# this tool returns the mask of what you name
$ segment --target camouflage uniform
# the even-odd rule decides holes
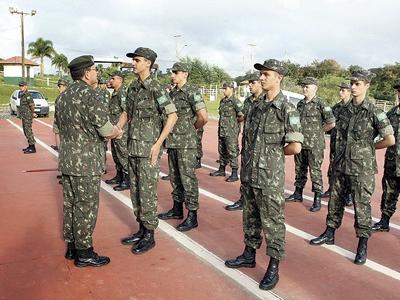
[[[318,193],[322,193],[323,187],[321,168],[324,156],[324,151],[325,145],[323,125],[333,123],[335,122],[335,118],[330,107],[324,101],[317,97],[315,97],[308,102],[304,99],[299,101],[297,105],[297,109],[300,115],[301,125],[304,137],[304,141],[301,152],[295,156],[295,173],[296,171],[295,186],[300,189],[303,189],[307,181],[307,177],[308,167],[310,170],[310,175],[312,183],[312,191]]]
[[[112,132],[113,126],[109,121],[107,108],[104,102],[99,100],[96,92],[82,80],[75,80],[65,92],[61,94],[56,106],[55,120],[59,131],[61,143],[59,153],[59,167],[62,174],[62,179],[64,199],[64,238],[67,243],[75,243],[76,249],[87,249],[92,247],[92,234],[96,223],[99,199],[100,183],[100,177],[105,171],[104,158],[105,154],[103,144],[103,139],[100,135]]]
[[[219,112],[218,141],[218,149],[220,160],[220,166],[226,166],[229,162],[232,169],[238,169],[238,158],[239,152],[238,141],[238,137],[240,130],[240,124],[236,118],[242,115],[242,110],[243,106],[241,102],[236,97],[232,95],[230,98],[225,97],[220,101]]]
[[[344,209],[344,202],[340,200],[351,193],[355,209],[355,221],[354,225],[357,237],[369,238],[371,231],[371,212],[370,199],[374,191],[375,185],[375,180],[374,176],[377,172],[374,141],[378,134],[383,137],[393,133],[392,127],[385,113],[376,107],[366,97],[361,105],[355,106],[352,101],[341,110],[337,120],[336,127],[337,132],[335,150],[335,156],[333,162],[335,169],[333,184],[328,207],[327,226],[331,228],[336,228],[340,227],[342,221]]]
[[[170,181],[173,189],[172,194],[173,200],[177,202],[185,202],[186,209],[193,211],[199,209],[198,198],[198,183],[195,171],[197,150],[197,134],[194,125],[196,118],[196,112],[207,107],[198,89],[187,83],[180,88],[176,87],[170,92],[170,96],[176,106],[178,119],[174,127],[166,140],[166,148],[168,148],[168,156]]]
[[[31,94],[27,91],[25,92],[21,92],[19,111],[19,115],[22,121],[22,125],[24,134],[26,137],[29,145],[35,145],[36,142],[32,131],[33,114],[31,110],[31,105],[35,105]]]
[[[281,92],[271,101],[262,100],[247,117],[245,137],[245,143],[249,159],[243,161],[242,181],[249,183],[244,186],[243,228],[245,245],[255,249],[260,247],[262,240],[260,230],[264,231],[267,247],[267,255],[280,260],[284,255],[285,234],[284,213],[284,168],[285,156],[283,150],[285,143],[296,142],[303,142],[299,115],[294,106],[286,100],[285,96]]]
[[[203,127],[196,130],[197,134],[197,152],[196,157],[197,161],[200,161],[203,156],[202,141],[203,136],[204,132],[204,128]]]
[[[149,230],[153,230],[158,226],[157,209],[157,182],[160,166],[161,149],[158,160],[155,165],[151,165],[149,157],[151,148],[158,139],[162,131],[163,125],[163,114],[167,115],[176,111],[176,108],[160,83],[151,76],[143,81],[139,79],[130,85],[127,92],[126,106],[128,117],[128,158],[130,181],[130,192],[134,213],[138,222],[140,222]]]

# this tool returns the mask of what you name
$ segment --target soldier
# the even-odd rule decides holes
[[[71,76],[74,81],[65,92],[61,94],[56,106],[55,117],[56,126],[59,130],[61,144],[59,156],[59,165],[62,175],[62,180],[64,199],[64,239],[68,243],[65,258],[74,259],[74,263],[77,267],[94,266],[102,266],[110,263],[110,258],[103,256],[98,256],[93,249],[92,236],[96,222],[98,209],[100,185],[100,177],[105,170],[104,159],[105,154],[101,137],[112,138],[123,135],[120,129],[110,123],[107,108],[104,102],[100,101],[92,86],[97,80],[97,73],[92,56],[85,55],[73,59],[68,66]]]
[[[104,181],[108,184],[118,184],[113,190],[119,191],[126,190],[130,188],[128,169],[128,157],[127,142],[128,138],[127,134],[127,123],[122,129],[124,133],[121,139],[111,139],[111,149],[113,158],[116,168],[116,176],[111,179]],[[111,123],[117,123],[122,112],[126,112],[126,91],[123,85],[124,78],[121,71],[114,71],[110,80],[110,85],[114,90],[108,105],[110,116]]]
[[[267,290],[274,288],[279,279],[279,263],[284,255],[285,234],[284,213],[284,169],[285,155],[292,155],[300,152],[303,140],[299,115],[294,106],[287,101],[281,90],[281,83],[286,72],[286,68],[281,62],[274,59],[270,59],[261,64],[257,63],[253,66],[260,71],[260,79],[265,96],[246,117],[250,121],[246,122],[245,143],[248,159],[244,161],[242,175],[247,178],[241,179],[248,183],[243,186],[243,227],[245,248],[243,254],[234,259],[225,261],[225,265],[230,268],[255,267],[256,249],[260,248],[262,242],[261,231],[263,229],[267,245],[267,253],[271,258],[266,272],[259,285],[260,289]]]
[[[351,87],[349,83],[342,82],[339,86],[339,93],[340,101],[331,108],[336,120],[338,118],[341,109],[344,105],[348,104],[351,98]],[[334,156],[336,136],[336,128],[332,128],[330,135],[330,163],[328,171],[329,187],[327,191],[320,198],[329,198],[330,194],[331,187],[330,186],[331,184],[333,164],[332,163]],[[351,193],[343,199],[347,207],[352,205]]]
[[[128,120],[128,157],[130,181],[130,192],[134,214],[139,224],[139,231],[132,235],[120,241],[125,245],[133,245],[132,250],[133,254],[142,254],[155,246],[154,231],[158,227],[157,208],[157,182],[160,166],[161,146],[173,127],[177,119],[176,108],[169,96],[159,82],[151,76],[150,70],[155,61],[157,54],[149,48],[139,47],[132,53],[127,53],[127,57],[132,58],[133,71],[139,78],[130,85],[127,92],[126,111],[122,113],[118,124],[121,129]]]
[[[381,201],[381,220],[372,226],[372,231],[376,232],[380,231],[385,232],[389,232],[389,221],[396,209],[396,205],[400,191],[400,139],[399,134],[400,112],[400,106],[396,105],[386,114],[394,130],[395,141],[395,145],[388,147],[385,154],[384,173],[382,180],[382,187],[383,191]],[[399,100],[400,96],[400,80],[397,80],[393,87],[396,90]]]
[[[334,159],[335,170],[331,194],[328,206],[328,213],[326,221],[326,230],[318,237],[310,240],[310,245],[334,244],[334,234],[336,229],[340,227],[344,211],[344,203],[341,198],[351,192],[353,200],[355,215],[354,227],[359,241],[354,263],[360,265],[365,263],[367,258],[367,243],[371,233],[371,210],[370,199],[375,187],[375,176],[377,169],[375,154],[375,149],[382,149],[394,145],[395,141],[393,134],[393,129],[385,113],[368,100],[367,94],[370,82],[374,74],[368,71],[360,69],[352,73],[350,78],[352,98],[351,102],[341,109],[336,128],[337,132]],[[378,134],[383,138],[375,143],[374,141]]]
[[[196,130],[197,134],[197,150],[196,159],[197,163],[195,168],[198,169],[202,167],[201,162],[202,156],[203,158],[202,140],[204,132],[204,128],[200,128]]]
[[[324,133],[335,127],[335,118],[330,107],[323,100],[316,96],[318,85],[317,79],[310,77],[306,77],[298,83],[302,85],[305,98],[297,103],[297,110],[299,111],[304,138],[301,152],[295,156],[295,170],[296,174],[295,183],[295,192],[285,200],[291,202],[303,202],[303,189],[307,181],[307,177],[308,167],[310,170],[310,175],[312,183],[312,190],[314,193],[314,200],[310,211],[315,212],[321,210],[321,195],[323,191],[323,186],[321,168],[324,156],[325,140]]]
[[[220,158],[220,166],[218,170],[209,174],[212,176],[225,176],[225,169],[227,164],[230,163],[232,170],[231,176],[226,179],[227,182],[233,182],[238,180],[238,156],[239,152],[238,141],[238,137],[240,130],[240,124],[243,120],[243,114],[242,110],[243,106],[239,99],[234,96],[234,82],[229,83],[224,83],[222,88],[223,90],[224,98],[221,99],[219,109],[218,140],[218,150]]]
[[[198,89],[186,82],[189,74],[189,66],[181,61],[173,64],[171,78],[175,86],[170,92],[170,96],[177,108],[178,121],[166,140],[166,146],[168,149],[168,157],[170,181],[173,189],[172,193],[173,203],[173,208],[166,212],[158,215],[158,218],[163,220],[172,219],[183,219],[183,202],[188,210],[187,218],[175,228],[180,231],[186,231],[198,227],[197,216],[197,211],[199,207],[198,199],[199,195],[198,188],[198,182],[195,171],[197,148],[197,136],[196,129],[202,128],[208,122],[208,116],[205,103]]]
[[[53,123],[53,132],[55,135],[55,145],[51,145],[50,147],[56,151],[60,150],[59,149],[60,142],[59,137],[59,131],[54,121]],[[63,79],[59,79],[57,83],[57,88],[60,94],[66,90],[68,83],[67,81]],[[54,103],[54,107],[56,107],[57,102],[59,98],[59,96],[57,96]],[[59,178],[61,178],[60,176]]]
[[[247,80],[249,81],[249,87],[251,95],[245,99],[243,111],[244,115],[244,121],[242,138],[241,159],[241,189],[241,196],[239,200],[234,203],[230,205],[225,206],[225,209],[229,211],[240,210],[243,208],[243,195],[244,191],[242,186],[248,183],[243,179],[246,177],[243,173],[244,168],[243,167],[246,161],[249,159],[248,154],[248,146],[245,141],[246,130],[247,124],[251,121],[247,117],[259,101],[263,99],[264,95],[262,87],[259,76],[259,74],[253,73],[247,76]]]
[[[23,132],[27,139],[28,143],[28,147],[22,149],[24,154],[29,154],[36,153],[35,143],[36,143],[32,130],[32,125],[33,117],[36,117],[36,114],[34,112],[35,105],[32,96],[28,90],[28,84],[24,81],[19,82],[20,92],[20,98],[19,115],[22,121]]]

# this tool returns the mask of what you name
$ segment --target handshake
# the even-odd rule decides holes
[[[115,128],[117,132],[115,133],[117,134],[115,138],[116,139],[121,139],[123,135],[124,131],[117,125],[116,124]]]

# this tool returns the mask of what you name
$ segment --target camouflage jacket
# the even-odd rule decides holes
[[[337,102],[332,108],[332,112],[335,117],[335,120],[338,120],[337,119],[340,114],[341,109],[347,104],[350,102],[348,102],[345,104],[342,99],[341,101]],[[330,135],[330,153],[331,159],[333,158],[335,146],[336,134],[336,127],[332,129]]]
[[[245,99],[243,106],[244,120],[243,126],[242,143],[241,156],[242,154],[243,156],[247,149],[246,148],[245,138],[246,132],[246,128],[247,128],[250,121],[252,112],[254,108],[260,101],[264,99],[264,93],[260,93],[262,94],[259,97],[255,97],[251,95]]]
[[[59,166],[62,173],[67,175],[82,176],[86,176],[103,175],[105,168],[104,159],[105,153],[103,139],[99,134],[99,130],[105,126],[110,126],[108,115],[108,110],[105,103],[99,99],[93,88],[81,80],[76,80],[70,85],[66,91],[61,94],[57,103],[55,114],[55,121],[59,131],[61,143],[59,153]]]
[[[108,103],[109,110],[110,116],[110,121],[114,124],[118,123],[119,119],[120,116],[122,112],[126,111],[126,91],[122,85],[119,90],[113,91],[111,98]]]
[[[287,101],[281,91],[272,101],[263,100],[257,105],[254,108],[249,119],[248,128],[246,134],[246,144],[247,142],[250,160],[244,161],[244,177],[240,178],[244,182],[248,182],[253,187],[263,189],[267,186],[273,185],[278,189],[283,191],[284,179],[284,164],[285,160],[284,149],[285,143],[296,142],[303,143],[303,136],[301,132],[301,125],[299,115],[294,105]]]
[[[196,120],[196,113],[198,110],[206,108],[205,102],[198,89],[189,84],[185,84],[182,88],[175,87],[169,94],[175,106],[176,106],[178,119],[173,129],[166,140],[166,148],[197,148],[197,133],[194,124]]]
[[[361,105],[357,106],[353,104],[353,100],[347,105],[342,108],[338,117],[336,125],[337,132],[335,150],[333,161],[334,170],[339,171],[348,175],[369,175],[377,173],[377,169],[374,140],[379,134],[382,137],[393,133],[393,129],[385,113],[377,107],[366,98]]]
[[[34,102],[31,94],[27,91],[22,93],[21,92],[19,111],[20,117],[23,119],[31,119],[33,118],[33,114],[30,107],[32,105],[34,105]]]
[[[388,147],[385,154],[385,162],[384,167],[385,175],[392,176],[400,177],[400,138],[399,134],[400,112],[400,107],[396,106],[391,109],[387,114],[387,116],[392,126],[394,131],[395,141],[395,145]]]
[[[219,122],[218,133],[220,137],[231,137],[238,136],[240,129],[240,124],[237,120],[237,117],[243,116],[243,105],[240,100],[232,96],[229,98],[225,97],[220,101],[219,112]]]
[[[139,79],[130,85],[127,92],[126,107],[129,125],[128,128],[128,152],[130,156],[139,157],[149,157],[151,147],[158,139],[163,128],[163,118],[170,113],[176,112],[176,108],[169,96],[160,83],[151,76],[143,81]]]
[[[335,122],[335,118],[333,114],[330,106],[326,104],[323,100],[318,97],[315,97],[308,102],[304,99],[300,100],[297,105],[297,110],[299,111],[301,123],[302,128],[304,137],[303,149],[324,148],[325,143],[324,140],[324,135],[323,124],[329,124]]]
[[[100,87],[96,87],[95,90],[96,94],[97,92],[97,97],[98,97],[104,102],[107,104],[109,103],[110,97],[110,92],[109,94],[108,90],[102,89]]]

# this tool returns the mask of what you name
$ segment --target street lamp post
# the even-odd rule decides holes
[[[22,70],[22,80],[26,79],[25,78],[25,54],[24,35],[24,15],[29,15],[33,16],[37,13],[36,10],[31,10],[30,14],[23,11],[19,11],[15,8],[11,7],[9,7],[9,12],[12,14],[18,14],[20,15],[21,23],[21,50]]]
[[[182,35],[178,34],[173,36],[175,39],[175,52],[176,60],[178,60],[178,54],[179,56],[178,49],[178,40],[181,36],[182,38]]]
[[[253,50],[256,45],[251,43],[247,44],[250,46],[250,65],[251,63],[250,68],[250,73],[253,73]]]

